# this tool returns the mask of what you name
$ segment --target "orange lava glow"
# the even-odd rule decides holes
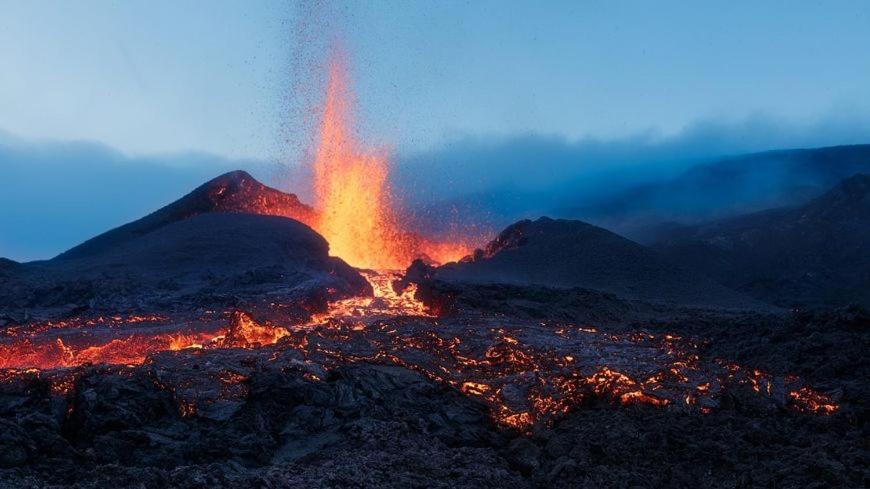
[[[392,285],[400,273],[363,271],[374,291],[373,297],[355,297],[333,302],[327,311],[304,324],[280,326],[268,321],[257,321],[242,311],[223,312],[208,330],[190,330],[191,323],[154,315],[70,320],[66,322],[42,323],[14,329],[0,344],[0,382],[21,376],[46,375],[54,392],[65,393],[74,385],[75,367],[91,364],[130,366],[151,363],[159,351],[178,351],[176,359],[221,349],[245,349],[265,362],[287,360],[315,367],[319,374],[340,366],[358,362],[396,365],[410,369],[488,405],[496,424],[524,431],[553,420],[597,398],[621,405],[643,405],[708,414],[721,406],[729,391],[767,398],[772,405],[808,414],[831,415],[841,410],[833,396],[814,390],[793,375],[780,376],[720,359],[702,359],[702,345],[688,338],[638,331],[622,334],[607,333],[586,326],[541,323],[480,315],[450,319],[436,317],[415,297],[413,287],[397,292]],[[245,396],[244,375],[231,369],[202,375],[218,375],[222,386],[219,396]],[[178,411],[186,416],[195,416],[199,401],[179,397]],[[311,372],[306,378],[317,382],[321,377]],[[196,398],[196,389],[191,387],[184,392]]]
[[[90,364],[133,365],[143,364],[150,354],[162,351],[175,351],[193,348],[250,348],[273,344],[289,334],[285,328],[255,323],[246,313],[234,312],[230,315],[228,326],[209,331],[184,333],[132,333],[113,338],[100,339],[98,335],[87,334],[75,336],[65,342],[61,337],[46,341],[39,338],[38,333],[32,333],[10,343],[0,344],[0,369],[48,369],[72,367]],[[136,324],[135,319],[128,324]]]
[[[352,128],[352,95],[350,91],[346,62],[341,54],[335,54],[331,62],[318,143],[313,166],[317,216],[311,225],[330,243],[331,254],[340,257],[353,266],[372,269],[404,269],[415,258],[424,257],[439,263],[454,261],[468,254],[472,247],[466,242],[434,242],[408,232],[403,226],[397,208],[399,203],[390,188],[388,158],[385,150],[364,150],[354,136]]]
[[[396,292],[391,283],[401,277],[400,272],[390,271],[374,271],[364,270],[360,272],[373,288],[373,297],[352,297],[330,303],[329,308],[326,312],[313,315],[307,326],[313,326],[332,321],[360,319],[357,323],[358,328],[364,328],[364,322],[379,317],[411,316],[424,317],[432,316],[423,302],[415,298],[417,284],[412,284],[400,293]]]
[[[15,343],[0,345],[0,368],[32,368],[47,369],[77,366],[87,364],[109,364],[134,365],[143,363],[148,355],[156,351],[181,349],[199,346],[207,342],[215,335],[153,334],[133,334],[96,344],[68,344],[60,338],[50,342],[36,342],[26,338]]]

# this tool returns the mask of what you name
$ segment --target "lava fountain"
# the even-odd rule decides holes
[[[320,213],[316,228],[330,242],[331,252],[356,266],[371,268],[399,268],[407,264],[401,252],[395,216],[392,211],[390,191],[387,183],[388,169],[386,158],[383,154],[362,152],[349,129],[351,100],[348,89],[346,64],[341,56],[335,56],[330,64],[328,84],[320,131],[319,144],[313,166],[316,206]]]
[[[437,242],[425,239],[406,230],[397,211],[398,201],[390,189],[388,156],[385,150],[363,150],[352,133],[352,95],[345,58],[339,53],[334,53],[330,63],[328,81],[317,148],[313,164],[315,204],[319,214],[312,226],[330,243],[331,254],[340,257],[353,266],[372,269],[404,269],[414,258],[423,257],[441,263],[457,260],[468,253],[472,247],[463,239],[452,242]]]

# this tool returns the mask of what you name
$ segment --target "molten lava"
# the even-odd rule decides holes
[[[352,297],[330,303],[328,310],[321,314],[314,314],[307,326],[314,326],[333,321],[349,320],[358,319],[358,327],[363,329],[365,322],[378,318],[385,318],[403,316],[432,317],[424,303],[416,298],[416,284],[411,284],[401,292],[397,292],[393,287],[392,283],[401,278],[401,273],[392,271],[378,271],[362,270],[361,273],[373,288],[373,297]]]
[[[316,206],[320,213],[316,227],[329,243],[333,254],[356,266],[370,268],[400,268],[408,263],[407,257],[403,256],[387,182],[388,170],[386,158],[379,154],[362,152],[349,129],[350,95],[348,91],[346,66],[340,58],[336,58],[331,65],[318,149],[314,163]]]
[[[72,388],[78,367],[90,364],[138,365],[150,363],[164,352],[175,351],[178,362],[186,358],[195,363],[201,354],[232,356],[237,351],[247,352],[259,362],[288,362],[314,370],[306,379],[318,382],[332,368],[356,362],[396,365],[411,369],[489,405],[495,422],[525,431],[536,423],[547,423],[590,400],[602,399],[625,405],[637,404],[707,413],[721,406],[728,392],[739,392],[745,385],[748,395],[765,397],[772,404],[805,413],[828,415],[840,410],[833,397],[812,389],[795,376],[779,376],[719,359],[703,359],[701,345],[692,340],[671,335],[656,335],[642,331],[615,335],[584,326],[540,323],[501,316],[473,315],[450,318],[435,318],[415,296],[412,287],[399,293],[391,286],[398,273],[365,271],[375,296],[350,298],[331,303],[329,310],[304,324],[280,326],[270,321],[259,322],[239,310],[210,316],[180,320],[157,315],[82,319],[10,328],[0,340],[0,382],[24,375],[44,376],[60,395]],[[211,405],[215,400],[198,400],[212,390],[196,391],[197,379],[186,379],[184,396],[176,387],[166,386],[176,393],[180,413],[195,416],[200,403]],[[244,376],[232,370],[222,371],[215,365],[210,374],[222,382],[218,396],[245,396]]]
[[[340,54],[335,54],[331,63],[316,155],[313,163],[315,206],[319,214],[311,224],[330,244],[331,254],[340,257],[353,266],[372,269],[404,269],[414,258],[425,257],[439,263],[454,261],[466,255],[472,248],[465,239],[454,242],[433,242],[409,232],[404,227],[398,211],[398,201],[390,189],[388,160],[385,150],[367,151],[361,148],[352,131],[352,96],[349,87],[346,63]]]

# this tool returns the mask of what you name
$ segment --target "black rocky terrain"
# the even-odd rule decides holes
[[[650,249],[601,228],[580,221],[542,219],[521,221],[508,227],[483,250],[479,250],[470,258],[457,263],[444,265],[431,272],[435,279],[448,282],[495,283],[522,285],[538,285],[561,288],[583,288],[615,294],[621,298],[671,304],[741,308],[759,307],[758,303],[684,267],[672,264]]]
[[[337,349],[361,355],[371,354],[365,341],[325,326],[308,334],[304,351],[278,344],[260,349],[226,349],[159,353],[140,367],[92,367],[3,378],[0,387],[0,487],[183,487],[293,488],[298,487],[688,487],[864,487],[870,480],[866,442],[867,416],[867,312],[857,309],[816,315],[784,316],[740,313],[723,315],[680,309],[660,316],[653,310],[607,297],[607,308],[624,307],[625,322],[610,322],[605,332],[652,331],[712,338],[704,348],[704,356],[739,357],[742,362],[776,372],[799,372],[826,388],[840,391],[841,411],[825,416],[796,413],[775,406],[747,386],[727,390],[720,407],[708,414],[646,405],[621,406],[603,398],[590,397],[553,422],[522,431],[495,425],[485,404],[455,388],[388,361],[360,360],[323,370],[317,362]],[[591,318],[556,294],[520,288],[453,284],[453,294],[464,288],[477,298],[475,308],[463,303],[438,321],[437,334],[451,334],[468,319],[477,321],[497,304],[530,320],[518,322],[499,313],[491,319],[517,337],[509,324],[537,324],[555,317]],[[428,320],[405,319],[371,326],[382,331],[427,328]],[[597,303],[595,295],[581,298],[586,308]],[[408,361],[422,354],[412,348],[403,354]]]
[[[171,389],[186,378],[224,372],[203,357],[187,362],[166,354],[149,367],[136,370],[87,368],[76,381],[69,407],[55,399],[40,381],[25,379],[2,385],[0,456],[0,486],[7,487],[317,487],[506,487],[523,485],[522,477],[512,470],[494,447],[505,445],[508,437],[488,424],[485,407],[403,368],[363,365],[340,368],[315,381],[302,364],[260,370],[235,388],[245,391],[229,416],[179,414]],[[219,353],[214,358],[224,366],[235,363]],[[64,417],[66,409],[75,414]]]
[[[673,261],[704,272],[721,283],[761,300],[786,307],[831,305],[840,306],[855,302],[870,307],[870,175],[859,174],[845,180],[823,195],[802,206],[775,209],[704,224],[674,228],[654,248]]]
[[[371,288],[364,278],[340,259],[329,256],[328,243],[311,228],[285,215],[310,216],[311,211],[293,196],[264,186],[243,172],[233,172],[212,180],[181,199],[141,219],[102,234],[50,260],[19,264],[7,260],[0,265],[0,322],[21,322],[26,318],[49,319],[62,318],[70,314],[129,313],[235,307],[249,302],[277,302],[303,305],[298,314],[324,309],[326,301],[350,296],[371,294]]]

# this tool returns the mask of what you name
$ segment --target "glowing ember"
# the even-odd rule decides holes
[[[328,85],[320,130],[319,145],[313,165],[316,206],[319,214],[311,224],[330,243],[331,253],[340,257],[353,266],[374,269],[403,269],[414,259],[423,256],[440,263],[454,261],[468,254],[472,247],[467,242],[435,243],[403,230],[397,210],[398,203],[389,186],[389,168],[385,150],[369,151],[361,149],[352,132],[352,99],[345,60],[340,54],[335,54],[330,65]]]
[[[795,409],[802,412],[813,413],[830,414],[836,412],[840,407],[832,401],[830,397],[805,386],[795,391],[789,391],[789,397],[791,402]]]
[[[661,408],[707,413],[720,406],[725,393],[745,386],[750,395],[767,398],[773,405],[805,413],[826,415],[838,411],[839,406],[830,396],[812,389],[793,376],[779,376],[718,359],[702,359],[702,346],[690,339],[641,331],[614,335],[591,327],[506,319],[502,316],[464,316],[443,320],[431,315],[410,288],[399,294],[392,288],[397,272],[368,272],[364,272],[375,292],[374,297],[351,298],[332,303],[328,311],[305,324],[292,327],[257,321],[239,310],[223,315],[219,325],[193,332],[191,323],[172,322],[161,316],[131,317],[129,324],[83,319],[68,321],[69,329],[36,324],[29,328],[18,328],[0,343],[0,369],[0,380],[47,373],[56,392],[67,392],[74,383],[75,369],[68,376],[49,370],[98,363],[128,365],[141,364],[160,351],[175,350],[180,359],[187,355],[194,357],[220,349],[249,350],[261,362],[300,361],[313,370],[305,377],[317,382],[330,369],[353,362],[385,363],[406,367],[490,405],[493,419],[501,425],[524,430],[537,423],[546,423],[593,399],[600,399],[624,405],[644,404]],[[218,375],[221,397],[246,396],[245,374],[226,370]],[[196,415],[200,393],[192,386],[183,393],[175,392],[180,413]]]

